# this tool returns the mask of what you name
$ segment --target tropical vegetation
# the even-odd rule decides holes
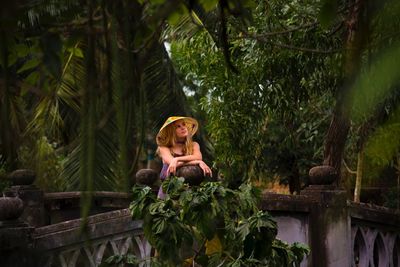
[[[199,186],[188,186],[182,178],[173,177],[161,184],[167,195],[165,199],[156,198],[150,187],[133,187],[134,199],[130,207],[134,219],[143,219],[144,232],[146,237],[156,252],[151,260],[153,266],[220,266],[299,266],[304,256],[309,253],[309,249],[304,245],[298,243],[288,244],[276,238],[277,232],[277,226],[271,215],[258,209],[260,191],[249,184],[242,184],[237,191],[228,189],[219,182],[206,182]]]
[[[255,200],[246,186],[249,181],[270,179],[276,177],[289,184],[291,193],[299,192],[307,183],[307,171],[313,165],[326,164],[335,168],[340,175],[337,185],[355,189],[355,200],[360,202],[360,188],[365,178],[380,177],[383,169],[397,175],[398,191],[400,187],[400,167],[399,56],[400,4],[396,0],[374,1],[370,0],[272,1],[204,0],[185,1],[145,0],[88,0],[83,2],[68,0],[1,1],[0,11],[0,173],[6,173],[18,168],[33,168],[38,176],[38,185],[47,191],[82,190],[82,217],[89,215],[91,194],[95,190],[129,191],[134,182],[134,174],[154,146],[154,134],[168,115],[194,115],[204,126],[199,138],[204,155],[214,166],[227,188],[218,183],[209,183],[197,188],[186,188],[179,179],[172,179],[163,185],[174,188],[165,200],[154,199],[147,188],[136,189],[132,209],[134,216],[148,221],[145,230],[150,241],[160,254],[159,260],[172,264],[183,261],[179,248],[184,244],[203,246],[218,236],[221,249],[211,257],[205,249],[198,249],[192,259],[212,265],[216,262],[228,262],[233,266],[265,264],[276,265],[278,261],[297,262],[306,250],[276,241],[276,227],[268,214],[255,210]],[[210,219],[201,211],[191,205],[208,206],[214,211]],[[269,241],[270,246],[259,252],[256,245],[261,236]],[[237,211],[229,210],[234,200],[243,198],[241,209]],[[181,231],[184,235],[164,236],[168,230]],[[346,165],[348,172],[356,174],[356,179],[350,179],[341,166]],[[216,221],[223,226],[219,229],[209,226]],[[177,246],[166,246],[168,240]]]
[[[399,208],[400,176],[400,142],[399,67],[400,47],[398,30],[400,25],[400,3],[396,1],[350,0],[292,1],[234,0],[118,0],[114,1],[96,0],[79,1],[65,0],[24,0],[0,2],[0,177],[17,168],[32,168],[37,172],[39,186],[47,191],[82,191],[82,215],[85,219],[89,214],[92,191],[97,190],[129,191],[134,183],[134,173],[154,150],[154,135],[167,116],[174,115],[188,115],[197,117],[203,126],[198,138],[206,161],[211,161],[222,182],[210,182],[197,187],[188,187],[179,179],[168,180],[163,185],[169,194],[165,200],[156,199],[147,188],[134,187],[133,218],[143,218],[146,235],[159,254],[154,263],[175,265],[186,260],[207,266],[217,266],[222,263],[228,266],[280,266],[299,263],[308,250],[299,244],[289,245],[276,239],[276,225],[269,214],[258,210],[254,189],[248,182],[269,180],[275,177],[288,184],[291,193],[298,193],[307,183],[308,169],[315,165],[326,164],[335,168],[340,175],[337,185],[351,189],[355,187],[355,201],[360,201],[361,184],[390,172],[390,185],[397,183],[397,191],[388,195],[387,205]],[[194,247],[192,255],[182,255],[182,246]],[[135,262],[132,257],[110,259]],[[8,186],[4,180],[0,180],[1,187]],[[261,239],[265,246],[258,246]]]
[[[49,191],[80,190],[88,193],[82,202],[88,204],[92,190],[109,190],[128,191],[134,183],[134,174],[154,145],[154,135],[166,116],[177,114],[197,116],[204,126],[199,138],[204,154],[231,188],[238,188],[244,181],[269,179],[276,177],[289,184],[292,194],[307,184],[307,171],[311,166],[323,163],[335,167],[342,175],[337,184],[351,189],[356,181],[356,200],[358,200],[362,176],[369,178],[381,176],[381,171],[390,169],[394,178],[399,168],[399,108],[398,71],[399,39],[398,35],[400,6],[397,1],[339,0],[307,1],[238,1],[234,0],[212,1],[99,1],[26,0],[17,2],[2,2],[0,6],[0,162],[3,173],[19,168],[34,168],[38,175],[38,185]],[[356,173],[357,180],[343,172],[344,161],[350,174]]]

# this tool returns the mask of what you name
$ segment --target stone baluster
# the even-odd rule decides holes
[[[310,185],[300,193],[307,196],[314,201],[311,207],[309,228],[311,249],[311,256],[312,266],[329,267],[336,267],[351,266],[351,235],[351,229],[349,211],[347,204],[346,192],[338,188],[333,184],[337,177],[335,169],[329,166],[318,166],[311,169],[309,173],[310,181]]]

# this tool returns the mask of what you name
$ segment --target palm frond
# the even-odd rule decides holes
[[[115,161],[118,157],[118,146],[113,138],[111,138],[117,130],[116,125],[112,119],[108,124],[108,125],[96,132],[96,139],[95,148],[96,154],[94,167],[93,190],[103,191],[101,190],[114,191],[122,188],[117,185],[121,183],[118,180],[119,171]],[[66,191],[78,191],[80,188],[80,156],[82,148],[78,138],[74,143],[74,148],[64,160],[62,171],[60,175],[64,181],[64,186]]]

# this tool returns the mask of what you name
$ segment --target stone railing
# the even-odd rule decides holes
[[[352,259],[352,266],[372,266],[376,267],[385,266],[400,266],[400,213],[381,207],[364,204],[360,204],[349,202],[349,207],[351,219],[351,236],[353,252]]]
[[[81,192],[58,192],[54,193],[44,193],[44,205],[46,225],[53,224],[73,219],[77,219],[80,218]],[[118,192],[97,191],[92,193],[92,203],[90,211],[90,215],[93,215],[115,210],[127,208],[131,200],[131,194],[128,193]]]
[[[148,266],[151,248],[148,242],[144,239],[140,222],[132,220],[128,208],[129,198],[128,194],[101,192],[93,192],[93,206],[95,214],[89,217],[87,227],[83,233],[81,230],[82,220],[78,219],[79,213],[80,193],[75,192],[43,194],[37,193],[33,187],[19,186],[10,191],[18,193],[25,205],[25,212],[14,210],[21,207],[21,200],[8,198],[0,202],[0,206],[4,214],[0,216],[0,255],[3,266],[25,266],[22,260],[20,265],[14,264],[18,259],[9,255],[22,255],[33,258],[38,251],[45,262],[37,266],[60,266],[64,267],[87,266],[97,266],[109,256],[130,253],[143,260],[140,266]],[[346,192],[328,184],[322,184],[323,180],[321,175],[317,184],[310,185],[298,195],[284,195],[264,192],[260,208],[269,211],[278,223],[278,237],[288,243],[299,242],[307,244],[311,249],[311,253],[300,266],[331,267],[400,267],[400,213],[392,210],[376,206],[355,203],[347,201]],[[37,218],[43,214],[49,214],[51,225],[43,225],[43,220]],[[32,196],[34,201],[29,201]]]
[[[148,266],[148,260],[152,249],[143,236],[141,221],[133,221],[128,209],[123,209],[88,217],[87,229],[83,232],[81,228],[82,224],[82,219],[68,221],[44,227],[36,228],[33,234],[33,244],[37,251],[46,251],[46,266],[57,266],[64,267],[87,266],[94,267],[98,266],[110,256],[132,254],[138,258],[143,260],[140,266]]]
[[[400,267],[400,212],[374,205],[360,204],[344,200],[345,192],[338,190],[318,190],[314,187],[314,193],[309,189],[299,195],[286,195],[267,193],[263,195],[262,208],[269,211],[274,217],[278,224],[278,237],[290,243],[297,242],[308,244],[311,248],[311,255],[302,262],[301,266],[334,266],[340,267],[344,266],[361,267]]]

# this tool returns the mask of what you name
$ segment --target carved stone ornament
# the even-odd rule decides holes
[[[176,173],[176,176],[180,177],[184,177],[186,182],[190,185],[193,186],[199,185],[203,180],[204,182],[204,175],[202,169],[197,165],[190,165],[186,166],[183,166],[178,169]]]
[[[136,174],[136,182],[139,184],[151,186],[152,185],[157,181],[158,177],[158,173],[152,169],[140,169]]]
[[[337,179],[338,175],[336,171],[333,167],[326,165],[321,165],[323,166],[318,166],[311,168],[309,172],[309,176],[310,184],[315,185],[329,185],[331,184]]]
[[[36,175],[34,171],[33,170],[25,169],[19,169],[12,172],[8,175],[8,179],[14,184],[12,185],[30,185],[35,181],[36,177]]]
[[[2,196],[4,197],[0,197],[0,221],[16,220],[20,217],[24,209],[24,205],[22,200],[20,198],[16,197],[8,197]]]

